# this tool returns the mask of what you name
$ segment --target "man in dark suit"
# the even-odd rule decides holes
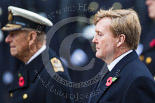
[[[147,66],[154,77],[154,81],[155,79],[155,21],[154,23],[155,17],[155,0],[146,0],[146,2],[145,2],[148,7],[148,14],[151,19],[152,19],[150,25],[148,25],[149,29],[148,27],[148,31],[144,36],[144,38],[141,38],[141,42],[143,45],[142,54],[140,56],[140,60],[146,64],[146,66]]]
[[[94,20],[96,33],[92,41],[92,42],[96,44],[96,57],[101,59],[106,62],[107,66],[107,72],[100,81],[95,87],[90,96],[89,102],[92,103],[155,103],[155,83],[151,74],[145,65],[140,61],[136,52],[135,51],[139,42],[140,35],[141,31],[141,28],[137,14],[134,10],[130,9],[126,10],[125,9],[119,10],[115,10],[109,9],[111,10],[101,10],[95,15]]]
[[[33,12],[23,9],[11,6],[8,7],[9,13],[8,17],[9,23],[1,29],[4,31],[9,31],[9,35],[6,37],[5,42],[10,44],[10,52],[12,56],[14,56],[23,62],[23,63],[16,74],[14,80],[9,89],[10,95],[11,100],[9,101],[12,103],[60,103],[66,103],[71,102],[70,97],[70,95],[72,92],[71,88],[61,82],[61,80],[58,80],[58,77],[61,77],[61,79],[70,80],[67,70],[59,59],[51,49],[50,49],[46,46],[46,42],[45,27],[47,26],[51,26],[53,25],[51,21],[46,18],[39,15]],[[45,56],[48,54],[50,56]]]

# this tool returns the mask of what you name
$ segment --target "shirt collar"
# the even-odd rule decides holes
[[[40,54],[46,49],[46,45],[43,45],[33,56],[29,59],[27,63],[24,63],[27,65],[28,64]]]
[[[112,62],[108,65],[107,66],[109,71],[111,71],[118,62],[124,57],[128,54],[134,50],[131,50],[123,54],[117,58]]]

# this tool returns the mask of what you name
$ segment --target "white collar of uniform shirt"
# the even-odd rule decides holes
[[[128,54],[134,50],[129,50],[129,51],[123,54],[117,58],[112,62],[108,65],[107,66],[109,71],[111,71],[118,62],[124,57]]]
[[[34,55],[30,58],[26,64],[27,65],[28,64],[40,54],[46,49],[46,45],[43,45]]]

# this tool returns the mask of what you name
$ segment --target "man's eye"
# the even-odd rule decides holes
[[[100,36],[102,36],[102,34],[100,33],[97,34]]]
[[[11,33],[11,34],[9,35],[13,37],[17,35],[17,33]]]
[[[12,33],[11,32],[11,36],[14,36],[16,34]]]

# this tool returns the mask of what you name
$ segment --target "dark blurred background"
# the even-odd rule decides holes
[[[88,65],[92,59],[93,58],[95,58],[95,62],[93,66],[88,70],[85,70],[81,71],[69,69],[69,73],[71,77],[73,82],[83,82],[88,80],[94,77],[101,70],[103,65],[104,65],[104,62],[96,58],[95,57],[95,52],[91,42],[94,32],[94,27],[91,20],[92,20],[93,16],[100,8],[105,9],[112,7],[115,9],[126,8],[132,8],[138,12],[142,26],[142,32],[141,39],[142,41],[145,37],[148,31],[149,25],[152,21],[148,18],[147,12],[147,8],[145,4],[145,0],[90,0],[0,0],[0,27],[4,26],[7,22],[8,10],[8,6],[14,6],[19,7],[33,11],[34,11],[44,16],[49,18],[53,23],[54,25],[63,20],[70,17],[83,17],[87,18],[87,22],[79,22],[78,19],[73,22],[67,23],[66,24],[61,26],[54,34],[51,41],[49,46],[60,56],[67,66],[70,62],[73,65],[81,67]],[[9,101],[9,95],[7,91],[9,84],[13,81],[14,77],[14,73],[18,70],[18,66],[20,65],[20,61],[10,55],[9,49],[9,45],[5,43],[5,38],[7,35],[7,33],[3,33],[0,29],[0,103],[8,103]],[[71,44],[71,47],[69,51],[71,54],[70,53],[70,58],[65,58],[65,55],[60,55],[59,53],[60,47],[64,54],[69,52],[68,51],[67,47],[70,45],[66,45],[62,47],[61,47],[62,43],[65,39],[67,37],[75,33],[83,33],[76,38],[75,38]],[[90,93],[94,85],[77,89],[74,90],[74,93],[80,93],[85,95]],[[88,98],[84,97],[76,101],[82,103],[86,103],[88,99]],[[48,28],[47,31],[48,33],[48,30],[52,28]]]

